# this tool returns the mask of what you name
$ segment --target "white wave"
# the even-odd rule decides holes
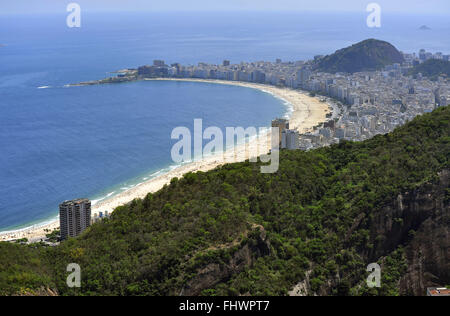
[[[263,89],[261,89],[259,90],[263,92],[269,94],[275,98],[283,102],[283,104],[286,108],[286,111],[284,115],[284,118],[289,119],[291,118],[293,111],[294,113],[294,108],[292,104],[293,103],[291,103],[282,97],[270,91]]]
[[[98,199],[91,200],[91,205],[93,206],[100,202],[105,200],[106,199],[107,199],[116,193],[114,190],[113,192],[111,192],[104,196]]]
[[[30,231],[38,228],[46,226],[55,222],[59,221],[59,215],[57,215],[57,216],[50,219],[45,220],[41,222],[22,228],[15,229],[7,231],[2,231],[0,232],[0,236],[4,235],[8,235],[18,233]]]

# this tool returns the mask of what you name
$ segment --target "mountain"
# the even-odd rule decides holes
[[[440,60],[434,59],[430,59],[414,67],[410,70],[408,74],[415,76],[420,73],[424,76],[429,78],[436,81],[439,76],[445,76],[450,79],[450,61]]]
[[[259,164],[246,162],[226,165],[208,172],[189,173],[157,192],[116,209],[111,218],[93,225],[77,238],[68,240],[55,247],[0,243],[0,294],[119,295],[270,295],[304,294],[313,295],[425,295],[427,286],[444,286],[450,284],[449,232],[450,226],[450,164],[450,107],[443,107],[419,117],[389,134],[377,136],[364,142],[347,142],[311,151],[280,151],[280,170],[274,174],[261,174]],[[82,270],[82,288],[67,288],[68,263],[78,263]],[[381,288],[368,288],[366,267],[371,263],[377,263],[382,267]]]
[[[318,61],[315,67],[316,70],[324,72],[333,73],[339,72],[350,73],[379,70],[388,65],[396,63],[402,63],[404,60],[403,56],[394,46],[387,42],[374,39],[369,39],[353,45],[349,47],[336,51],[334,54],[326,56]]]

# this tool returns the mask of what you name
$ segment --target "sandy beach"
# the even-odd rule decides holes
[[[158,191],[165,185],[169,183],[171,179],[176,177],[180,178],[186,173],[191,172],[211,170],[225,163],[242,161],[250,158],[250,154],[258,151],[258,155],[264,154],[268,152],[270,147],[270,139],[266,136],[246,144],[241,144],[235,147],[234,150],[227,150],[222,156],[218,155],[204,158],[200,161],[185,164],[166,173],[151,179],[132,188],[102,201],[92,206],[92,215],[101,211],[110,211],[137,198],[144,198],[148,193]],[[321,102],[315,97],[311,97],[306,93],[301,91],[260,84],[242,82],[213,80],[193,79],[146,79],[149,80],[163,80],[180,81],[199,82],[232,85],[256,89],[272,94],[274,96],[283,100],[292,107],[289,119],[291,129],[296,129],[301,133],[307,132],[320,123],[326,121],[326,116],[329,112],[328,104]],[[0,241],[5,241],[26,238],[31,242],[39,241],[50,231],[59,228],[59,221],[54,221],[47,224],[30,227],[26,229],[9,232],[0,233]]]

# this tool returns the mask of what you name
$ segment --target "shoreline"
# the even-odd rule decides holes
[[[238,162],[243,161],[250,158],[249,153],[254,152],[259,145],[258,141],[253,141],[240,144],[230,149],[226,149],[223,153],[203,158],[202,160],[183,164],[165,173],[140,183],[129,189],[110,197],[100,201],[92,206],[92,214],[107,211],[111,212],[117,207],[128,203],[137,198],[143,198],[149,193],[153,193],[158,191],[168,184],[173,177],[181,178],[185,173],[201,171],[205,172],[227,163]],[[237,86],[256,89],[269,94],[283,101],[288,108],[287,113],[291,129],[296,129],[302,134],[309,131],[315,126],[327,120],[326,116],[329,112],[329,108],[328,103],[320,102],[319,97],[312,97],[301,91],[288,88],[277,87],[269,85],[234,81],[199,79],[191,78],[157,78],[153,79],[143,79],[146,81],[166,81],[195,82],[232,85]],[[54,230],[59,228],[59,221],[55,220],[51,222],[45,222],[21,229],[10,231],[0,232],[0,241],[8,241],[26,238],[31,242],[35,242],[45,238],[45,235]],[[266,154],[270,148],[270,140],[266,139],[263,152],[259,152],[258,155]],[[267,133],[259,136],[267,137]],[[245,159],[236,159],[236,153],[239,158]]]

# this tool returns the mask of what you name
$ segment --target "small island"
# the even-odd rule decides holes
[[[419,29],[420,30],[431,30],[431,28],[426,25],[422,25]]]

